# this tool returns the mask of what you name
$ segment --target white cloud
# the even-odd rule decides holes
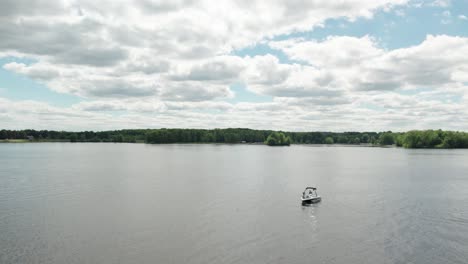
[[[0,98],[0,122],[3,128],[12,128],[21,129],[25,128],[71,130],[97,130],[133,128],[183,127],[204,128],[227,127],[247,127],[259,129],[275,129],[299,131],[318,131],[329,130],[338,131],[389,130],[400,131],[412,129],[422,129],[435,128],[464,130],[468,129],[468,99],[465,95],[467,86],[453,87],[448,86],[442,90],[429,89],[413,95],[406,95],[392,91],[378,92],[360,92],[346,93],[339,97],[277,97],[273,102],[261,103],[229,103],[220,101],[183,102],[171,101],[162,101],[155,99],[118,99],[81,102],[70,107],[57,107],[32,101],[12,101]]]
[[[186,0],[168,1],[138,0],[129,5],[127,1],[64,0],[60,1],[36,0],[4,0],[0,13],[0,57],[12,56],[32,59],[33,63],[12,62],[4,65],[4,69],[24,75],[45,85],[55,92],[77,95],[85,100],[70,107],[57,107],[34,101],[16,101],[0,98],[0,127],[5,128],[26,128],[72,130],[162,127],[244,127],[303,131],[318,130],[402,130],[418,128],[434,128],[434,124],[447,129],[468,129],[467,105],[468,39],[454,36],[428,36],[420,45],[392,50],[384,49],[374,37],[331,36],[321,40],[289,39],[274,42],[272,37],[310,30],[323,25],[327,19],[342,18],[351,21],[361,18],[371,18],[376,11],[404,7],[408,0],[280,1],[200,1]],[[291,60],[281,61],[272,54],[240,57],[231,51],[262,42],[284,53]],[[222,100],[235,98],[231,87],[234,83],[245,85],[249,91],[273,97],[272,102],[252,103]],[[438,0],[429,4],[446,8],[451,2]],[[439,17],[450,19],[453,15],[446,12]]]
[[[318,87],[327,87],[327,90],[333,89],[356,90],[387,90],[408,89],[422,87],[432,87],[436,88],[442,85],[466,82],[466,76],[460,73],[468,67],[468,57],[459,55],[468,53],[468,38],[445,36],[429,36],[420,45],[388,51],[378,47],[376,41],[366,36],[361,38],[349,37],[330,37],[321,42],[297,40],[277,42],[271,42],[270,47],[283,50],[291,59],[303,61],[311,66],[303,68],[309,71],[307,83],[312,84],[316,83]]]
[[[178,98],[182,100],[204,100],[220,97],[230,97],[229,80],[233,81],[238,78],[243,66],[239,58],[225,57],[229,52],[281,34],[309,30],[332,18],[346,18],[352,21],[359,17],[371,17],[375,11],[405,5],[408,0],[349,0],[337,2],[329,2],[318,0],[303,2],[277,1],[193,1],[189,0],[169,1],[137,0],[130,4],[126,1],[65,0],[61,1],[35,0],[7,0],[2,2],[0,14],[0,55],[25,56],[39,61],[33,65],[10,65],[5,68],[39,80],[55,91],[89,97],[156,96],[160,90],[166,98]],[[182,93],[186,90],[190,97],[183,94],[172,96],[175,92]],[[193,98],[194,94],[200,94],[200,99]],[[182,85],[173,82],[188,81]]]
[[[216,99],[224,98],[224,99],[233,97],[233,94],[229,87],[221,85],[215,85],[205,84],[198,82],[183,82],[179,83],[175,83],[167,84],[163,89],[161,93],[161,99],[169,101],[206,101]]]
[[[383,51],[378,48],[375,40],[368,36],[360,38],[343,36],[339,37],[335,36],[331,36],[321,42],[313,41],[304,41],[299,39],[295,39],[270,43],[271,48],[279,49],[283,51],[292,59],[300,61],[308,62],[312,65],[319,67],[323,67],[325,65],[333,65],[334,67],[345,68],[352,66],[355,62],[364,60],[381,55]]]
[[[28,67],[26,64],[22,63],[11,62],[4,65],[3,68],[10,71],[22,74],[34,79],[44,81],[50,80],[56,78],[60,77],[60,72],[55,68],[52,66],[46,64],[40,65],[36,67]]]
[[[197,61],[194,63],[188,63],[180,65],[170,76],[170,79],[176,81],[220,81],[224,82],[229,80],[234,81],[238,79],[244,67],[244,62],[240,57],[232,56],[218,56],[202,61]]]
[[[233,104],[221,101],[209,101],[189,102],[163,101],[152,99],[137,100],[133,99],[127,99],[125,100],[100,100],[83,102],[73,105],[72,109],[90,112],[122,111],[127,111],[137,113],[162,113],[170,111],[205,110],[212,110],[227,111],[233,108]]]
[[[262,129],[278,129],[304,131],[311,130],[401,130],[423,128],[465,129],[468,102],[467,87],[468,58],[459,54],[468,54],[468,38],[443,36],[429,36],[420,44],[407,48],[387,50],[380,47],[375,39],[365,36],[360,38],[332,36],[322,41],[293,40],[269,43],[276,49],[280,49],[291,58],[302,63],[285,64],[272,55],[239,58],[232,56],[220,56],[210,59],[191,61],[172,67],[167,74],[157,74],[159,87],[148,86],[153,96],[135,93],[139,91],[145,93],[145,79],[151,84],[153,74],[131,73],[134,80],[128,84],[139,86],[119,90],[119,76],[114,76],[127,68],[107,70],[100,68],[69,69],[46,63],[27,64],[11,63],[3,66],[9,70],[21,73],[46,83],[58,91],[69,89],[65,92],[81,91],[95,99],[77,104],[69,108],[58,108],[34,102],[2,102],[0,123],[11,128],[29,127],[55,129],[107,129],[153,127],[248,127]],[[266,103],[227,103],[218,99],[233,97],[228,84],[239,79],[253,92],[273,96],[274,101]],[[210,75],[211,69],[224,77],[216,78]],[[115,116],[115,111],[126,113]],[[103,121],[111,118],[113,122],[107,123]],[[103,76],[109,79],[103,80],[96,78]]]
[[[452,23],[452,16],[450,11],[446,10],[441,13],[442,20],[441,18],[441,23],[445,25]]]
[[[57,92],[73,94],[84,97],[134,97],[155,96],[159,90],[157,79],[149,77],[145,74],[129,74],[123,77],[115,74],[113,70],[101,69],[94,69],[89,67],[77,66],[58,65],[49,63],[36,63],[29,65],[13,62],[4,65],[3,67],[8,70],[22,74],[45,84],[51,89]]]
[[[432,6],[441,7],[449,7],[451,4],[451,0],[434,0],[428,5]]]
[[[5,16],[1,18],[0,34],[4,40],[0,48],[18,51],[33,55],[50,55],[53,59],[74,64],[114,64],[125,58],[132,47],[147,47],[159,54],[166,54],[177,57],[204,57],[229,51],[234,48],[239,48],[272,36],[299,31],[306,31],[323,23],[326,19],[343,17],[353,20],[359,17],[371,17],[376,9],[385,9],[406,4],[408,0],[349,0],[337,2],[329,2],[318,0],[304,2],[284,1],[279,0],[266,2],[260,1],[196,1],[175,1],[167,2],[144,0],[134,1],[131,6],[125,1],[105,1],[71,0],[58,2],[48,1],[7,1],[4,5]],[[82,53],[87,56],[75,56]],[[16,34],[19,30],[22,34]]]
[[[460,15],[457,17],[461,20],[468,20],[468,17],[464,15]]]

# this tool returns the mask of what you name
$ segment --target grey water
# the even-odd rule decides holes
[[[26,143],[22,144],[0,144],[0,263],[271,263],[468,263],[468,150],[412,150],[396,148],[297,145],[289,147],[270,147],[258,145],[164,145],[93,143]],[[300,194],[306,186],[316,186],[323,199],[321,203],[308,206],[300,205]]]

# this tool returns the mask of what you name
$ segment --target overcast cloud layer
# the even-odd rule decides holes
[[[434,128],[468,130],[468,37],[445,33],[428,34],[418,44],[390,49],[373,34],[350,35],[330,34],[323,38],[304,37],[309,33],[328,27],[326,22],[334,19],[350,24],[362,19],[372,22],[376,13],[396,14],[404,19],[404,9],[409,8],[437,7],[441,14],[434,17],[444,23],[454,23],[453,19],[466,22],[466,15],[454,16],[441,11],[450,6],[451,1],[361,0],[328,1],[324,0],[298,1],[166,1],[144,0],[130,1],[46,0],[3,0],[0,5],[0,57],[10,60],[2,65],[4,70],[28,78],[54,92],[76,97],[79,102],[59,107],[53,102],[10,98],[0,93],[0,128],[21,129],[99,130],[129,128],[176,127],[199,128],[230,127],[246,127],[258,129],[280,129],[294,131],[359,131],[404,130]],[[0,89],[15,89],[15,83],[0,79]],[[242,50],[255,50],[261,46],[268,52],[252,52],[239,55]]]

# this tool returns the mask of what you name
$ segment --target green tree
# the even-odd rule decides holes
[[[72,133],[70,136],[70,142],[77,142],[78,137],[76,133]]]
[[[265,142],[267,145],[272,146],[289,146],[291,143],[291,139],[281,132],[273,132],[268,136],[266,141]]]
[[[325,140],[325,144],[334,144],[334,141],[332,137],[326,137]]]
[[[364,134],[361,136],[361,140],[359,140],[363,143],[368,143],[369,141],[369,136],[366,132],[366,134]]]
[[[379,140],[379,144],[382,145],[390,145],[394,144],[394,138],[392,134],[390,133],[384,133],[380,135]]]

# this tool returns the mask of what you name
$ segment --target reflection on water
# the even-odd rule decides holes
[[[305,216],[304,218],[305,220],[306,221],[310,223],[310,226],[311,230],[315,230],[317,226],[317,223],[318,219],[316,216],[316,215],[318,208],[319,205],[316,203],[305,203],[307,204],[302,204],[301,208]]]
[[[245,145],[177,145],[45,143],[41,144],[0,144],[0,263],[258,263],[349,263],[466,263],[468,243],[468,150],[411,150],[388,148],[293,146],[285,148]],[[323,199],[321,203],[301,205],[299,197],[306,186],[317,186]]]

